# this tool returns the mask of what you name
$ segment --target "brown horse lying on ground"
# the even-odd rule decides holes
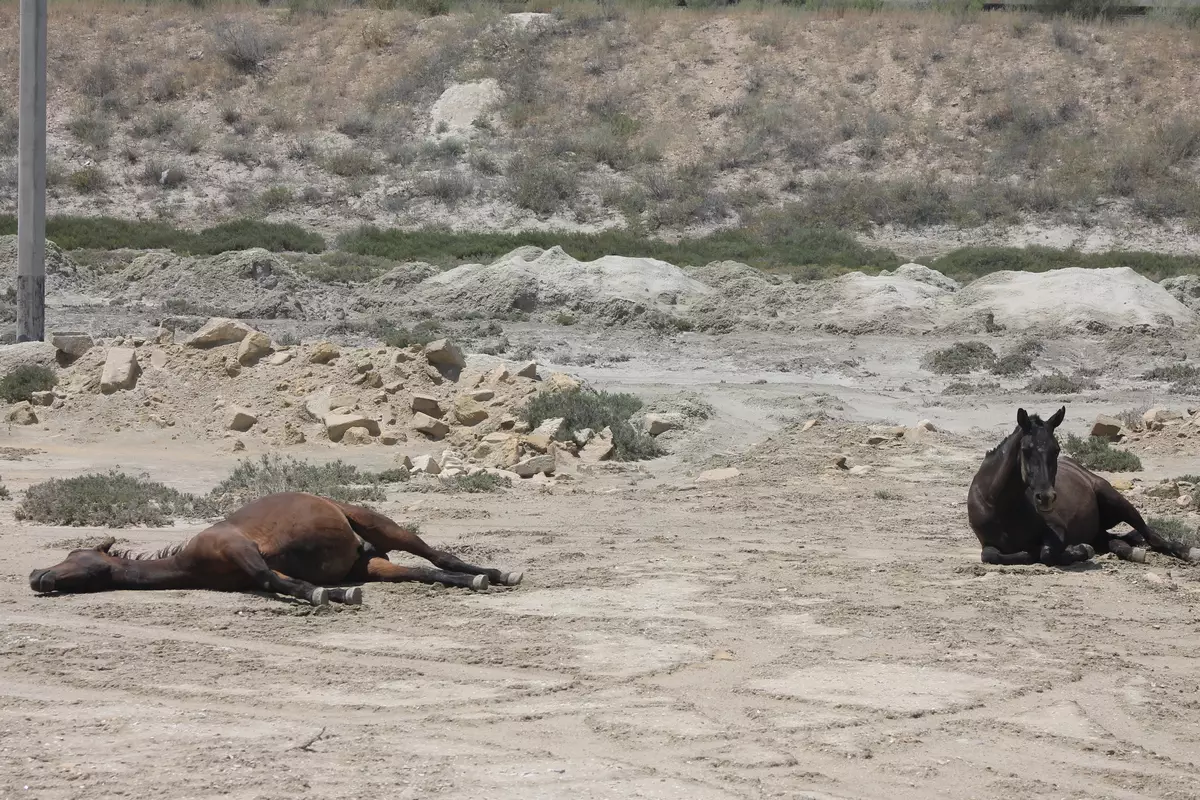
[[[1089,560],[1098,552],[1111,552],[1121,559],[1144,562],[1147,548],[1188,561],[1200,561],[1200,549],[1167,539],[1149,527],[1135,507],[1107,481],[1068,457],[1059,458],[1059,446],[1053,433],[1066,416],[1063,406],[1047,421],[1018,408],[1016,429],[985,457],[971,484],[968,497],[968,520],[982,547],[981,561],[992,564],[1031,564],[1064,565]],[[1108,532],[1123,521],[1134,530],[1120,535]]]
[[[110,538],[94,548],[72,551],[62,563],[49,569],[32,571],[29,582],[35,592],[77,593],[125,589],[206,589],[224,591],[263,590],[285,594],[317,606],[332,602],[361,604],[362,588],[324,588],[328,584],[417,581],[486,590],[490,583],[515,587],[524,575],[469,565],[451,554],[433,549],[413,532],[374,511],[306,493],[278,493],[255,500],[183,543],[149,554],[109,553],[115,540]],[[393,550],[401,550],[429,560],[440,569],[412,568],[393,564],[386,555]]]

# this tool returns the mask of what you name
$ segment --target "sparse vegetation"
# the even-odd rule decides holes
[[[1066,453],[1088,469],[1112,472],[1129,472],[1140,471],[1144,468],[1137,455],[1126,450],[1113,448],[1106,439],[1091,436],[1084,438],[1069,433],[1063,446]]]
[[[137,525],[160,526],[169,524],[178,517],[207,517],[210,510],[204,501],[156,482],[127,475],[114,470],[107,473],[95,473],[64,479],[54,478],[30,487],[14,512],[16,519],[54,525],[124,528]]]
[[[90,166],[73,172],[68,178],[68,184],[77,192],[81,194],[96,194],[105,190],[109,184],[107,176],[99,166]]]
[[[1180,363],[1149,370],[1141,376],[1142,380],[1170,383],[1169,392],[1179,394],[1184,394],[1197,391],[1200,387],[1200,368],[1186,363]]]
[[[357,467],[338,460],[323,464],[315,464],[273,454],[262,456],[257,462],[247,459],[239,462],[230,475],[213,489],[207,499],[217,513],[224,515],[259,497],[278,492],[308,492],[343,502],[360,503],[385,499],[379,476],[359,471]]]
[[[55,372],[50,368],[38,365],[22,364],[13,368],[0,379],[0,397],[9,403],[14,403],[30,400],[33,392],[48,391],[54,388],[58,382]]]
[[[1200,547],[1200,528],[1191,526],[1183,520],[1177,517],[1151,517],[1146,519],[1147,526],[1166,538],[1180,542],[1192,547]]]
[[[1098,388],[1098,384],[1091,376],[1078,372],[1070,376],[1057,372],[1048,375],[1036,376],[1024,389],[1032,393],[1041,394],[1070,395]]]
[[[952,375],[959,375],[990,368],[996,361],[996,354],[989,346],[981,342],[973,341],[956,343],[950,347],[934,351],[925,357],[926,368],[937,374]]]
[[[569,430],[589,429],[600,431],[607,427],[612,429],[616,460],[631,461],[657,457],[665,452],[653,438],[638,431],[629,423],[629,418],[642,409],[642,400],[630,394],[576,389],[539,394],[530,401],[523,410],[523,418],[533,429],[548,419],[563,417]]]
[[[277,42],[254,23],[245,20],[227,19],[217,24],[212,30],[218,53],[236,71],[249,74],[258,72],[278,47]]]
[[[0,480],[0,500],[6,500],[11,499],[11,494],[9,489]]]
[[[276,252],[322,252],[325,248],[325,241],[320,235],[291,224],[270,223],[248,219],[234,220],[195,232],[176,228],[164,222],[152,221],[134,221],[105,217],[83,217],[61,216],[48,218],[46,224],[47,238],[65,250],[169,249],[181,254],[210,255],[228,251],[260,247]],[[15,216],[0,216],[0,235],[16,235]]]

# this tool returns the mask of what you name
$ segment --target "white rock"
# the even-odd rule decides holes
[[[565,432],[566,424],[564,418],[552,418],[544,421],[533,430],[530,435],[535,435],[544,436],[551,440],[559,439]]]
[[[512,467],[512,471],[523,478],[530,478],[540,473],[551,474],[555,471],[556,465],[555,458],[553,452],[543,455],[533,456],[520,461]]]
[[[345,433],[352,428],[363,428],[372,436],[379,436],[380,430],[378,422],[360,414],[337,414],[331,413],[326,416],[324,422],[329,440],[336,442],[340,441]]]
[[[449,431],[449,426],[444,422],[429,416],[423,413],[416,413],[412,420],[412,427],[419,432],[423,433],[435,439],[440,439],[446,435]]]
[[[59,350],[72,357],[78,357],[83,355],[94,346],[94,341],[90,334],[82,332],[53,332],[50,337],[50,343]]]
[[[414,394],[411,405],[411,409],[416,413],[423,414],[436,418],[440,418],[444,413],[437,399],[428,395]]]
[[[103,369],[100,388],[102,393],[110,394],[120,390],[128,390],[135,387],[140,371],[134,348],[114,347],[109,349]]]
[[[611,459],[615,448],[611,428],[607,427],[599,433],[594,435],[586,445],[580,451],[579,455],[582,461],[589,463],[596,463]]]
[[[432,475],[436,475],[441,472],[441,468],[435,456],[431,455],[422,455],[412,459],[411,466],[411,471]]]
[[[272,347],[270,338],[265,333],[254,331],[242,339],[238,349],[237,358],[240,363],[248,366],[256,363],[265,356],[271,353]]]
[[[591,441],[595,434],[591,428],[585,428],[575,432],[573,438],[577,445],[581,448],[585,446]]]
[[[682,414],[675,413],[655,414],[651,413],[644,415],[641,426],[643,433],[653,436],[657,436],[670,430],[682,429],[684,425],[684,419]]]
[[[516,375],[525,378],[536,379],[538,375],[538,364],[534,361],[529,361],[523,365],[517,370]]]
[[[204,326],[186,340],[185,346],[201,348],[208,348],[230,344],[239,343],[247,336],[255,332],[253,328],[237,320],[226,318],[211,318]]]
[[[280,366],[290,361],[294,356],[294,352],[289,351],[288,351],[274,353],[267,362],[273,366]]]
[[[424,354],[429,363],[441,366],[461,368],[465,367],[465,359],[460,349],[448,339],[443,338],[429,343],[424,349]]]

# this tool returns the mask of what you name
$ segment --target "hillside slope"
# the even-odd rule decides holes
[[[627,225],[661,234],[694,233],[742,223],[763,209],[788,204],[799,222],[857,228],[948,230],[1018,222],[1123,231],[1155,249],[1200,251],[1181,226],[1200,217],[1200,31],[1161,22],[1082,23],[1012,14],[805,13],[779,8],[714,11],[577,6],[553,15],[508,15],[479,9],[426,18],[410,10],[266,8],[57,4],[51,10],[49,54],[50,212],[163,218],[194,226],[242,214],[298,222],[331,233],[359,225],[594,230]],[[0,10],[0,106],[16,108],[18,13],[12,2]],[[0,120],[0,202],[15,210],[16,119],[10,110]]]

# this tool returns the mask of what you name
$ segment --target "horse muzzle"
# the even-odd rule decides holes
[[[1037,510],[1042,513],[1047,513],[1053,510],[1057,499],[1057,493],[1052,489],[1046,492],[1034,494],[1034,504]]]
[[[30,585],[33,591],[41,593],[49,593],[55,591],[55,579],[49,570],[35,570],[30,576]]]

